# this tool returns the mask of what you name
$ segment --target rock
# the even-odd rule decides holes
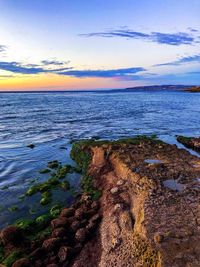
[[[71,225],[71,229],[74,231],[78,230],[81,226],[81,222],[77,220],[75,220]]]
[[[122,242],[121,238],[118,238],[116,237],[112,239],[112,248],[115,249],[119,246],[120,246]]]
[[[96,214],[96,209],[92,209],[88,210],[85,214],[85,217],[88,218],[89,218]]]
[[[102,219],[101,218],[100,214],[95,214],[97,215],[92,216],[89,221],[90,223],[90,221],[93,222],[98,222]]]
[[[69,257],[72,249],[71,248],[71,247],[66,246],[62,246],[59,250],[58,255],[58,259],[59,257],[60,262],[65,262]]]
[[[73,254],[71,255],[75,255],[79,253],[80,253],[80,252],[82,248],[83,247],[81,243],[79,243],[73,247],[71,253]]]
[[[134,226],[133,224],[133,220],[130,212],[128,211],[124,211],[124,212],[120,214],[119,221],[120,226],[122,229],[126,229],[128,231],[132,231]]]
[[[5,228],[1,231],[0,237],[2,240],[3,244],[5,244],[5,245],[10,243],[11,244],[15,246],[21,244],[23,242],[24,238],[22,231],[22,230],[14,226],[9,226]]]
[[[60,217],[51,221],[51,226],[53,229],[61,227],[65,227],[69,224],[67,218],[64,217]]]
[[[89,232],[93,231],[96,227],[97,225],[97,223],[90,221],[89,222],[86,226],[86,230]]]
[[[115,203],[114,210],[115,211],[119,211],[123,210],[123,204],[119,203],[117,203],[116,205]]]
[[[51,235],[52,237],[56,237],[57,239],[57,237],[64,238],[67,236],[67,230],[63,227],[58,228],[54,229]]]
[[[154,239],[155,243],[161,243],[163,240],[163,235],[159,234],[161,233],[157,233],[154,235]]]
[[[12,264],[12,267],[31,267],[32,265],[30,261],[26,258],[22,258],[18,260]]]
[[[42,245],[43,248],[48,251],[54,250],[58,245],[60,241],[60,239],[58,238],[50,238],[46,240],[45,240]]]
[[[31,259],[32,258],[40,258],[44,255],[45,251],[45,249],[41,247],[40,247],[36,249],[30,254]]]
[[[75,218],[79,219],[77,220],[82,220],[84,217],[86,211],[85,207],[81,208],[80,208],[75,211]]]
[[[75,209],[73,208],[66,208],[62,209],[62,210],[60,214],[61,217],[70,217],[74,215],[75,211]]]
[[[78,229],[75,235],[76,240],[80,242],[84,242],[86,239],[88,233],[86,229],[85,228],[82,228]]]
[[[99,202],[97,201],[93,201],[93,203],[91,205],[91,209],[97,210],[99,207]]]
[[[117,186],[121,186],[125,183],[124,182],[123,180],[119,180],[118,182],[117,180]]]
[[[35,260],[34,267],[42,267],[43,265],[42,261],[41,260],[37,260],[36,262]]]
[[[50,264],[49,264],[45,267],[59,267],[59,265],[52,263]]]
[[[118,193],[119,192],[119,188],[118,187],[113,187],[110,191],[112,195],[113,193],[113,195]]]

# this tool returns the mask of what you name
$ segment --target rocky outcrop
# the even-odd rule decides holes
[[[175,266],[179,267],[190,266],[200,266],[200,211],[199,207],[200,199],[200,188],[199,184],[200,170],[200,160],[183,149],[179,149],[174,145],[170,145],[157,141],[145,140],[140,142],[116,144],[93,145],[91,149],[93,156],[89,171],[94,180],[94,185],[102,190],[102,196],[100,199],[102,218],[99,230],[99,241],[101,254],[97,265],[92,265],[85,256],[89,253],[88,247],[84,247],[77,259],[74,263],[72,267],[89,266],[109,267],[116,266],[122,267],[131,266]]]
[[[189,87],[184,90],[188,92],[192,92],[196,93],[200,92],[200,86],[191,86],[193,87]]]
[[[183,144],[185,147],[190,148],[198,152],[200,152],[200,137],[189,137],[181,136],[177,136],[177,141]]]
[[[139,137],[135,138],[116,141],[86,141],[78,143],[72,149],[73,159],[77,162],[83,173],[82,184],[83,193],[71,207],[62,209],[58,217],[51,220],[46,227],[51,228],[48,236],[30,242],[21,229],[11,226],[1,231],[1,240],[4,245],[4,253],[10,258],[3,262],[6,266],[35,266],[62,267],[66,266],[75,267],[154,267],[195,267],[200,266],[200,177],[200,159],[183,149],[179,149],[174,145],[169,145],[153,138]],[[20,250],[15,260],[10,255]],[[9,261],[9,265],[4,263]]]

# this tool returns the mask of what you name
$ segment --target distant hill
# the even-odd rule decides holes
[[[144,90],[150,91],[159,90],[184,90],[189,87],[185,85],[155,85],[151,86],[146,86],[132,87],[124,89],[125,91],[129,91]]]
[[[184,90],[188,92],[193,92],[197,93],[200,92],[200,86],[191,86],[193,87],[188,87]]]

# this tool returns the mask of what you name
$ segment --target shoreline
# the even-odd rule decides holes
[[[86,140],[74,143],[72,148],[71,155],[82,172],[82,193],[71,207],[62,209],[60,213],[55,209],[55,218],[47,222],[44,217],[39,221],[44,236],[37,237],[31,241],[25,236],[32,231],[31,226],[24,224],[17,228],[13,226],[1,230],[2,247],[5,266],[41,266],[45,262],[46,266],[94,266],[129,266],[125,264],[136,266],[163,266],[182,261],[183,266],[189,258],[192,264],[200,263],[197,252],[198,248],[194,248],[199,241],[199,231],[196,224],[199,219],[198,214],[194,216],[198,199],[198,186],[200,174],[200,159],[183,149],[179,149],[174,145],[169,145],[153,137],[138,136],[140,137],[122,139],[114,141],[104,141]],[[191,198],[187,208],[184,201],[187,197]],[[184,220],[189,220],[190,224],[182,224]],[[185,249],[190,243],[190,247],[185,252]],[[43,260],[38,260],[43,253]],[[170,247],[174,247],[174,251],[171,251]],[[112,262],[115,257],[116,263]]]

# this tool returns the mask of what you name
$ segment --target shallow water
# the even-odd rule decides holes
[[[175,191],[182,191],[185,187],[183,184],[179,183],[175,180],[173,179],[168,179],[170,180],[165,180],[163,183],[165,187]]]
[[[24,216],[29,217],[30,210],[36,209],[37,213],[41,213],[46,209],[39,206],[35,207],[34,201],[38,196],[26,198],[24,202],[20,202],[18,198],[29,186],[33,179],[38,178],[38,181],[47,179],[47,175],[42,175],[37,172],[44,168],[49,160],[57,160],[64,162],[72,163],[69,156],[70,148],[70,140],[74,139],[89,138],[93,136],[98,136],[101,138],[113,139],[121,137],[132,136],[140,134],[158,134],[162,140],[172,143],[176,143],[175,138],[175,134],[196,136],[200,135],[199,124],[200,126],[200,94],[195,94],[183,92],[141,92],[111,93],[90,92],[80,93],[71,92],[53,93],[20,93],[16,94],[12,93],[0,93],[0,187],[8,188],[4,190],[0,190],[0,227],[20,216]],[[72,200],[71,196],[64,194],[59,191],[55,195],[56,201],[61,201],[66,203]],[[79,177],[74,174],[69,177],[74,186],[78,185]],[[18,205],[20,209],[16,212],[9,212],[8,207]],[[33,149],[28,148],[27,145],[33,143],[37,146]]]

